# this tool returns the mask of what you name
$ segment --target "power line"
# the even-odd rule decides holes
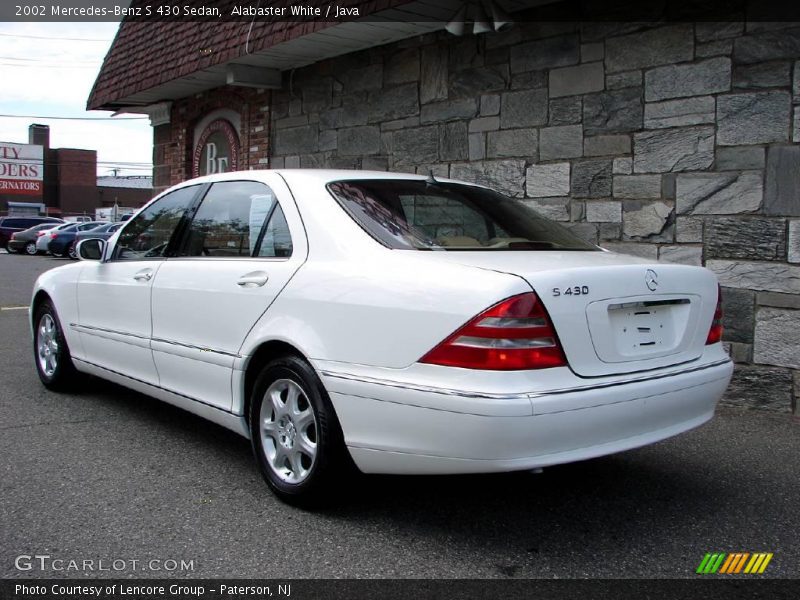
[[[138,120],[140,121],[149,119],[149,117],[71,117],[53,116],[31,115],[22,115],[0,114],[0,117],[9,118],[43,119],[64,120],[77,120],[82,121],[105,120],[121,121],[128,120]]]
[[[28,163],[47,168],[54,168],[68,166],[94,166],[99,169],[112,169],[117,168],[120,170],[143,171],[152,171],[153,165],[141,165],[141,166],[121,164],[113,162],[104,163],[89,161],[83,161],[63,160],[61,161],[26,161]]]
[[[33,62],[37,63],[42,62],[46,62],[50,59],[40,58],[23,58],[7,56],[0,56],[0,60],[7,60],[27,62]],[[68,63],[64,63],[62,64],[83,63],[91,63],[95,64],[101,62],[101,59],[83,59],[79,60],[75,60]]]
[[[112,41],[107,39],[87,38],[58,37],[54,36],[46,36],[26,35],[18,34],[0,33],[0,36],[5,37],[10,37],[28,39],[50,40],[65,41],[97,42],[102,42],[109,43]]]
[[[149,162],[135,161],[101,160],[61,159],[63,160],[46,158],[42,159],[34,158],[25,158],[17,159],[8,158],[4,159],[0,159],[0,162],[25,163],[44,165],[65,164],[97,164],[101,166],[109,165],[114,166],[151,167],[154,165]],[[76,150],[71,148],[54,148],[50,151],[69,150]],[[19,145],[27,145],[25,144],[15,143]]]
[[[88,69],[97,70],[97,65],[82,65],[60,64],[30,64],[8,63],[0,63],[0,66],[9,67],[26,68],[30,69],[41,68],[47,68],[62,69],[66,68],[73,69]]]

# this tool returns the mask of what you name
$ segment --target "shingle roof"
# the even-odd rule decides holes
[[[251,53],[334,26],[336,22],[316,21],[296,22],[260,20],[256,19],[244,21],[157,22],[123,20],[106,56],[87,102],[88,110],[118,108],[117,101],[136,93],[219,64],[223,64]],[[405,4],[411,0],[352,0],[343,4],[358,7],[360,15],[364,16]],[[290,0],[271,2],[272,6],[292,5]],[[307,4],[325,4],[328,0],[307,0]],[[217,0],[218,4],[227,4],[229,0]],[[132,5],[149,0],[140,0]]]

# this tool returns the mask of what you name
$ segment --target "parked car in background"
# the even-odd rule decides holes
[[[38,238],[42,232],[52,229],[51,223],[43,223],[29,228],[22,231],[12,233],[7,245],[11,252],[24,252],[29,255],[37,255],[37,250],[36,243]]]
[[[56,231],[76,225],[72,222],[64,222],[48,229],[45,229],[38,232],[38,236],[36,244],[37,253],[48,253],[48,246],[51,239],[51,234]]]
[[[460,474],[526,470],[592,458],[651,444],[699,426],[709,420],[733,373],[732,363],[722,346],[721,300],[715,275],[702,267],[663,263],[602,250],[520,202],[479,185],[399,173],[289,169],[218,174],[185,182],[156,197],[108,241],[85,239],[78,248],[81,262],[46,271],[35,284],[30,312],[36,369],[44,386],[61,390],[77,382],[78,371],[103,377],[189,410],[248,437],[267,485],[281,498],[294,503],[323,498],[345,484],[340,476],[354,464],[366,473]]]
[[[101,239],[106,240],[109,238],[125,224],[120,222],[118,223],[106,223],[88,231],[78,231],[76,237],[75,242],[76,246],[82,239]]]
[[[0,247],[6,248],[10,253],[15,251],[8,248],[8,242],[12,233],[25,230],[36,225],[44,223],[52,223],[57,224],[65,222],[60,219],[52,217],[40,217],[36,216],[28,217],[19,217],[9,216],[7,217],[0,217]]]
[[[92,230],[107,223],[104,222],[94,221],[85,223],[74,223],[72,227],[67,227],[51,232],[48,247],[48,252],[57,257],[69,256],[71,258],[77,258],[74,252],[75,248],[75,241],[76,237],[79,232]]]

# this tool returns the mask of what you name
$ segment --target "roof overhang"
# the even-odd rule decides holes
[[[261,49],[127,95],[96,108],[121,112],[150,114],[153,119],[153,111],[161,115],[168,102],[187,97],[224,85],[238,85],[261,88],[279,88],[282,72],[306,66],[322,60],[355,52],[444,29],[465,0],[413,0],[397,8],[377,12],[362,20],[337,23],[320,30]],[[511,13],[541,5],[553,3],[558,0],[502,0],[503,7]]]

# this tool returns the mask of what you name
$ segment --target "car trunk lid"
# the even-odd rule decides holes
[[[699,267],[652,262],[647,260],[608,252],[575,251],[493,252],[450,251],[425,253],[427,259],[448,261],[516,275],[526,280],[537,294],[549,313],[571,369],[580,376],[595,377],[649,370],[695,360],[702,354],[716,305],[718,289],[716,279],[710,271]]]

